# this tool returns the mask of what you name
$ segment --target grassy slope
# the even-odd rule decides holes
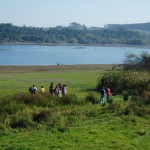
[[[82,118],[75,122],[74,125],[64,132],[55,131],[41,129],[37,130],[26,130],[20,131],[18,130],[8,131],[4,134],[1,133],[0,138],[0,149],[20,149],[25,150],[29,149],[33,150],[48,149],[77,149],[81,150],[86,149],[103,149],[115,149],[148,149],[150,146],[150,123],[148,119],[141,118],[133,115],[131,116],[120,116],[115,113],[103,113],[104,110],[99,104],[93,105],[88,104],[84,106],[79,106],[75,109],[82,109],[88,112],[95,110],[98,112],[98,115],[89,116],[87,119]],[[24,92],[28,92],[28,87],[33,84],[36,84],[39,89],[41,83],[45,88],[47,90],[50,82],[58,83],[59,82],[63,83],[67,83],[69,91],[67,92],[74,92],[78,93],[81,97],[85,96],[85,90],[94,88],[97,82],[97,79],[103,71],[109,70],[110,66],[93,65],[87,66],[64,66],[42,67],[16,67],[6,68],[0,67],[0,96],[9,93],[14,93],[19,91]],[[71,106],[64,106],[60,109],[72,109]],[[18,90],[14,90],[17,86]]]

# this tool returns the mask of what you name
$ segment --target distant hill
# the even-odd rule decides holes
[[[130,30],[145,31],[146,31],[150,32],[150,22],[146,23],[142,23],[132,24],[108,24],[103,27],[106,29],[113,30],[117,30],[121,28],[123,29]]]
[[[21,27],[12,25],[11,23],[1,23],[0,26],[0,43],[33,43],[44,44],[42,43],[51,44],[85,44],[87,45],[110,44],[137,45],[150,45],[150,38],[144,34],[141,33],[136,31],[130,31],[125,29],[136,29],[132,27],[134,26],[132,25],[106,25],[105,28],[93,27],[88,28],[84,25],[81,25],[77,23],[73,22],[67,27],[59,26],[51,28],[52,27],[46,28],[29,27],[23,26]],[[148,24],[143,24],[143,28],[141,24],[135,24],[136,28],[137,29],[144,29],[148,31],[150,31],[150,23]]]

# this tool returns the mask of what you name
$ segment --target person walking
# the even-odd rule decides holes
[[[34,85],[30,87],[29,86],[29,91],[31,94],[35,94],[37,90],[36,86]]]
[[[43,86],[41,86],[41,90],[40,90],[43,95],[45,92],[45,90]]]
[[[67,87],[65,83],[62,88],[62,92],[63,96],[67,95]]]
[[[57,85],[54,89],[54,93],[56,97],[57,96],[59,95],[59,87]]]
[[[100,99],[100,103],[104,106],[105,101],[104,103],[105,90],[103,86],[100,90],[101,95]]]
[[[110,102],[111,91],[110,88],[107,88],[107,103],[111,103]]]
[[[49,90],[49,91],[52,96],[54,92],[53,81],[50,85]]]
[[[34,84],[33,86],[33,93],[35,94],[37,92],[37,88]]]

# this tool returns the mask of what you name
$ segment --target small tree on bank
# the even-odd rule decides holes
[[[137,55],[132,53],[128,53],[126,56],[125,62],[123,66],[125,70],[145,70],[150,71],[150,54],[148,52],[144,52],[141,54]]]

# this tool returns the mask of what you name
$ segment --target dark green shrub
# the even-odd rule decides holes
[[[131,108],[127,107],[126,107],[123,112],[124,115],[128,115],[132,113],[133,112]]]
[[[119,102],[115,103],[109,103],[109,106],[108,104],[107,109],[111,110],[111,112],[122,112],[124,110],[125,106],[126,105],[122,102]]]
[[[31,118],[26,117],[28,116],[20,116],[16,115],[11,118],[10,127],[13,128],[27,128],[34,127],[33,124],[32,120],[31,119]]]
[[[59,127],[56,129],[60,132],[65,132],[67,129],[67,127],[65,126],[61,127]]]
[[[78,100],[77,96],[73,93],[74,94],[69,94],[60,98],[59,99],[60,104],[67,105],[74,104],[78,104]]]
[[[135,101],[128,101],[128,103],[125,109],[124,114],[126,114],[127,115],[132,113],[138,116],[142,117],[146,117],[146,115],[149,115],[150,111],[150,107],[148,107],[142,103],[144,102],[141,101],[141,99],[139,99]]]
[[[73,125],[76,121],[76,118],[75,117],[70,115],[70,116],[67,117],[67,121],[69,125]]]
[[[98,90],[101,86],[105,87],[109,87],[114,94],[117,93],[122,93],[122,91],[130,91],[130,94],[135,95],[140,95],[142,91],[143,91],[149,88],[150,78],[150,74],[149,72],[145,72],[125,71],[121,71],[119,72],[105,73],[102,78],[101,77],[99,81],[98,82],[97,88]]]
[[[86,102],[92,102],[90,103],[94,104],[98,103],[98,101],[97,97],[94,93],[90,92],[86,95],[86,99],[85,97]]]
[[[14,114],[19,111],[24,110],[22,109],[26,106],[19,104],[13,103],[9,103],[11,104],[5,105],[4,104],[0,111],[1,113],[6,114],[10,114],[8,115]]]
[[[14,101],[13,96],[11,95],[7,95],[5,96],[0,98],[0,111],[2,107],[3,109],[3,106],[8,105]]]
[[[142,104],[147,105],[149,105],[150,103],[150,92],[149,91],[145,91],[140,95],[142,96],[133,96],[131,97],[131,101],[134,101],[140,105],[144,105]]]
[[[129,95],[128,92],[124,92],[123,95],[123,100],[126,101],[129,99]]]
[[[86,116],[89,117],[96,117],[97,113],[97,110],[93,109],[90,109],[86,111]]]
[[[67,126],[67,120],[60,112],[56,111],[55,111],[51,113],[49,117],[48,125],[52,128],[56,128],[58,131],[63,132],[66,130]]]
[[[42,111],[37,114],[33,115],[33,120],[37,122],[39,122],[43,121],[47,122],[49,117],[49,112],[45,110],[43,111]]]
[[[15,94],[13,99],[17,102],[16,103],[20,104],[23,103],[26,105],[31,105],[29,106],[33,105],[43,107],[50,107],[56,105],[58,101],[58,99],[57,101],[58,97],[50,95],[49,93],[41,94],[43,93],[37,93],[33,94],[27,93],[18,93],[16,94]]]
[[[150,103],[150,91],[145,90],[145,92],[144,90],[141,96],[143,100],[143,103],[147,105],[149,105]]]
[[[139,96],[139,92],[138,89],[130,89],[128,90],[127,91],[129,95]]]
[[[136,101],[140,98],[136,96],[131,96],[131,101]]]
[[[110,99],[109,103],[112,104],[114,100],[113,99],[111,96]]]
[[[144,52],[138,55],[132,53],[128,53],[126,56],[126,58],[124,66],[123,66],[125,70],[150,70],[150,54],[148,52]]]
[[[142,129],[136,133],[141,136],[142,136],[146,134],[146,130]]]

